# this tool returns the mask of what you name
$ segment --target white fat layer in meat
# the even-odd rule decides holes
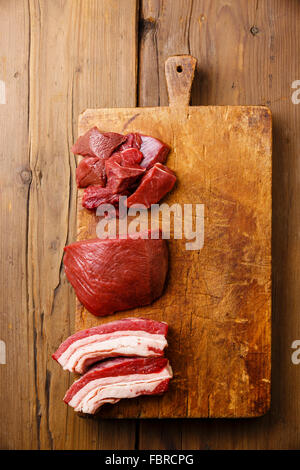
[[[86,360],[90,363],[89,359],[97,358],[101,359],[113,355],[124,355],[128,356],[132,355],[145,357],[150,356],[161,355],[148,348],[154,348],[162,352],[167,345],[167,341],[164,335],[157,334],[153,334],[143,331],[120,331],[109,334],[97,335],[90,336],[73,342],[59,358],[58,362],[64,367],[62,368],[71,372],[83,373]]]
[[[75,394],[68,404],[77,411],[92,414],[101,406],[107,402],[114,403],[118,401],[122,398],[132,398],[146,392],[149,393],[153,392],[158,385],[164,380],[172,378],[173,375],[171,367],[169,363],[163,370],[158,373],[148,374],[134,374],[126,376],[110,377],[103,378],[92,381],[87,384]]]
[[[149,339],[162,336],[164,335],[153,334],[145,331],[136,330],[136,331],[125,330],[123,331],[118,331],[110,333],[104,334],[96,334],[77,340],[70,344],[68,348],[63,353],[59,358],[60,365],[64,365],[70,357],[79,347],[96,342],[106,341],[112,338],[116,338],[124,336],[139,336],[148,337]]]

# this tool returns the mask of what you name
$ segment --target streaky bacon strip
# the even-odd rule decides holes
[[[115,403],[124,398],[133,398],[142,395],[150,395],[163,393],[168,390],[169,381],[173,376],[171,367],[167,359],[163,357],[159,357],[139,358],[121,358],[108,360],[94,366],[78,380],[74,382],[64,397],[64,401],[77,411],[85,413],[94,414],[104,403]]]
[[[81,374],[85,372],[90,365],[101,360],[118,356],[162,356],[167,345],[166,337],[168,326],[166,323],[142,318],[136,318],[132,317],[108,323],[78,332],[66,339],[52,356],[64,369]]]

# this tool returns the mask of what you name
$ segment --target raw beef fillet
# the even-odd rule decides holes
[[[76,180],[78,188],[84,188],[90,185],[99,185],[102,187],[104,187],[106,183],[105,170],[105,161],[96,157],[88,157],[81,160],[76,170]]]
[[[77,296],[81,303],[93,314],[99,316],[107,315],[117,312],[150,304],[162,294],[168,267],[168,254],[166,242],[160,238],[156,239],[158,234],[150,231],[130,235],[126,238],[106,239],[94,239],[77,242],[65,247],[64,263],[66,276],[74,288]]]
[[[118,356],[138,356],[143,357],[158,356],[162,356],[167,345],[166,337],[168,326],[166,323],[140,318],[134,318],[132,317],[108,323],[78,332],[66,339],[52,356],[64,369],[81,374],[85,372],[90,365],[101,360]]]
[[[173,187],[176,181],[176,177],[172,170],[163,165],[157,162],[144,176],[135,192],[128,198],[127,202],[127,206],[130,207],[134,205],[138,205],[143,204],[147,208],[156,203],[166,195]]]
[[[121,193],[132,187],[142,176],[145,172],[145,168],[141,168],[139,164],[143,157],[142,153],[135,149],[128,149],[114,155],[105,162],[105,166],[107,178],[107,187],[111,189],[112,193]]]
[[[117,133],[111,132],[102,133],[97,127],[93,127],[87,132],[82,136],[79,137],[75,143],[72,148],[72,152],[83,156],[94,157],[105,159],[109,158],[115,149],[126,140],[126,136]]]
[[[124,150],[126,149],[133,148],[140,149],[142,142],[142,140],[140,134],[136,133],[131,133],[124,136],[126,137],[126,141],[120,146],[120,150]]]
[[[143,153],[144,157],[140,165],[144,168],[148,169],[154,166],[155,163],[165,163],[168,154],[170,150],[169,146],[158,139],[150,136],[140,135],[142,140],[142,145],[141,143],[140,151]]]
[[[78,412],[93,414],[105,403],[116,403],[123,398],[133,398],[143,395],[154,395],[161,394],[167,391],[169,382],[173,375],[171,367],[167,359],[163,357],[155,357],[141,358],[120,358],[108,360],[96,365],[92,366],[90,370],[78,380],[74,382],[65,395],[64,401]]]
[[[104,204],[111,204],[117,206],[119,202],[120,197],[123,195],[128,195],[128,192],[121,193],[115,194],[112,191],[109,187],[104,187],[104,188],[100,185],[93,185],[88,187],[84,191],[82,202],[82,206],[89,210],[94,209]]]

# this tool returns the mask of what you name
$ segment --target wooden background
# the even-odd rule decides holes
[[[1,225],[0,254],[0,338],[7,344],[7,365],[0,365],[0,447],[6,449],[300,449],[300,367],[291,363],[291,342],[300,337],[300,246],[299,242],[300,216],[299,204],[300,188],[299,144],[300,106],[292,103],[292,82],[300,78],[299,44],[300,30],[300,2],[295,0],[52,0],[0,0],[0,79],[6,83],[6,104],[0,104],[0,203]],[[62,270],[63,246],[75,238],[75,161],[69,150],[76,134],[78,113],[88,107],[156,106],[168,104],[163,69],[167,55],[190,53],[198,59],[198,66],[192,93],[192,104],[266,104],[272,109],[274,126],[273,182],[273,349],[272,408],[265,417],[251,420],[105,421],[85,420],[78,417],[60,401],[71,380],[67,373],[63,374],[50,357],[59,342],[73,331],[75,298]]]

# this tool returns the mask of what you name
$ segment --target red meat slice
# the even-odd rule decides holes
[[[82,202],[82,206],[89,210],[94,209],[104,204],[111,204],[117,206],[119,202],[120,197],[123,195],[128,195],[128,192],[119,193],[115,195],[109,187],[103,187],[100,185],[93,185],[86,188],[83,195]]]
[[[128,198],[127,202],[127,206],[130,207],[137,204],[138,205],[142,204],[148,208],[153,204],[157,203],[163,197],[172,189],[176,181],[176,177],[172,170],[163,165],[157,162],[144,176],[135,192]]]
[[[112,132],[102,133],[97,127],[93,127],[86,133],[78,138],[76,142],[72,148],[72,153],[90,157],[96,157],[105,159],[109,158],[115,149],[126,140],[126,137],[120,134]]]
[[[168,254],[166,240],[156,239],[157,233],[149,232],[131,235],[124,239],[94,239],[77,242],[65,247],[64,263],[66,276],[74,288],[77,296],[81,303],[92,313],[98,316],[102,316],[129,309],[150,304],[162,294],[168,267]]]
[[[148,169],[154,166],[155,163],[165,163],[168,154],[170,150],[169,146],[158,139],[150,136],[141,135],[142,143],[140,149],[144,156],[144,158],[141,163],[141,167]]]
[[[107,186],[111,189],[112,193],[119,193],[125,191],[133,185],[145,173],[145,169],[140,167],[139,164],[143,157],[141,152],[136,149],[130,149],[117,153],[116,153],[105,162],[105,166],[107,178]]]
[[[126,141],[120,146],[120,150],[123,150],[133,148],[140,149],[142,142],[142,140],[140,134],[136,133],[131,133],[124,136],[126,137]]]
[[[162,356],[167,345],[166,337],[168,326],[166,323],[147,319],[131,317],[119,320],[91,328],[78,332],[66,339],[52,356],[64,369],[81,374],[85,372],[88,366],[103,359],[119,356],[141,356],[145,357],[152,356]]]
[[[74,382],[64,397],[64,401],[79,412],[94,414],[104,403],[115,403],[124,398],[132,398],[143,395],[151,395],[160,394],[166,392],[168,388],[169,382],[173,375],[171,367],[167,359],[163,357],[152,357],[148,358],[119,358],[106,361],[94,366],[78,380]]]
[[[90,185],[99,185],[104,187],[106,183],[105,172],[105,161],[96,157],[88,157],[81,160],[76,170],[76,180],[78,188],[84,188]]]

